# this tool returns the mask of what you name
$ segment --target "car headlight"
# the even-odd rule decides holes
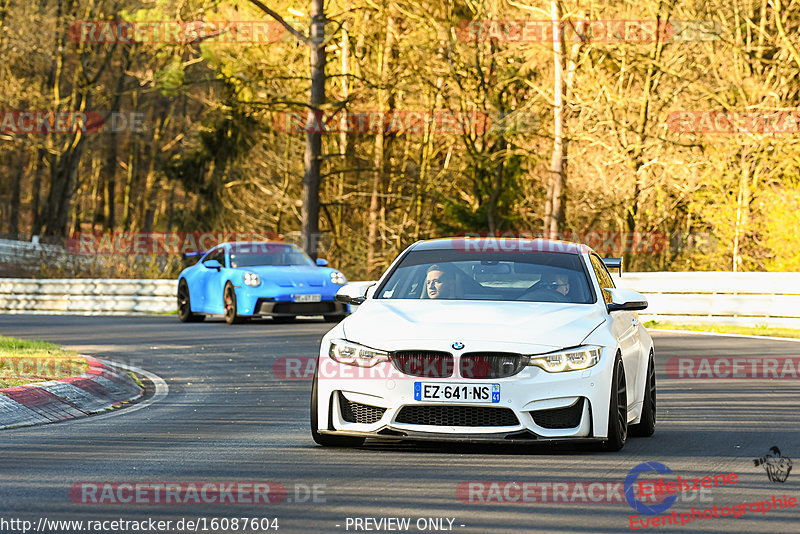
[[[260,285],[261,281],[258,275],[254,273],[250,272],[246,272],[244,275],[244,283],[249,286],[256,287]]]
[[[557,372],[579,370],[586,369],[597,364],[600,360],[601,348],[594,346],[584,346],[552,353],[537,355],[531,355],[529,361],[528,365],[536,366],[541,368],[548,372]]]
[[[340,363],[362,367],[372,367],[382,362],[389,361],[389,352],[374,349],[340,339],[332,340],[329,350],[329,356],[334,360]]]
[[[331,281],[335,284],[340,285],[344,285],[348,282],[347,281],[344,275],[340,272],[336,271],[332,271],[330,274]]]

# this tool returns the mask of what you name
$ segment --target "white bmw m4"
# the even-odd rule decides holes
[[[635,313],[648,305],[640,292],[616,288],[605,263],[621,270],[621,260],[603,260],[586,245],[558,241],[487,238],[453,238],[417,242],[401,253],[377,283],[350,284],[339,291],[336,298],[359,308],[323,337],[312,388],[310,417],[313,440],[324,446],[358,446],[368,438],[404,440],[539,442],[565,440],[594,442],[600,450],[620,451],[629,435],[652,436],[655,427],[656,395],[653,342]]]

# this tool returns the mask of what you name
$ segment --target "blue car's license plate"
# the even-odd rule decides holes
[[[297,294],[291,296],[294,302],[321,302],[321,294]]]
[[[500,384],[479,384],[414,382],[414,398],[418,401],[453,402],[488,403],[500,403]]]

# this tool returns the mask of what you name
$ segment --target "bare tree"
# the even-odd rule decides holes
[[[311,80],[309,104],[309,110],[315,118],[314,124],[321,124],[321,115],[325,100],[325,68],[326,64],[325,35],[326,16],[324,10],[324,0],[311,0],[311,26],[309,35],[305,35],[287,22],[276,12],[258,0],[250,0],[250,2],[284,26],[290,33],[310,48],[310,76]],[[319,232],[320,193],[321,178],[320,173],[322,150],[322,133],[319,128],[307,128],[304,161],[304,172],[302,196],[301,228],[303,247],[312,258],[316,258]]]

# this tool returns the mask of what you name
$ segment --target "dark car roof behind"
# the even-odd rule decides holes
[[[264,246],[296,246],[291,243],[284,242],[278,241],[239,241],[235,242],[227,242],[220,244],[229,246],[235,249],[239,247],[246,248]]]
[[[414,244],[412,250],[457,250],[483,252],[557,252],[573,254],[578,254],[590,250],[588,246],[578,243],[566,241],[542,239],[528,239],[506,238],[501,235],[496,237],[460,237],[444,238],[421,241]]]

